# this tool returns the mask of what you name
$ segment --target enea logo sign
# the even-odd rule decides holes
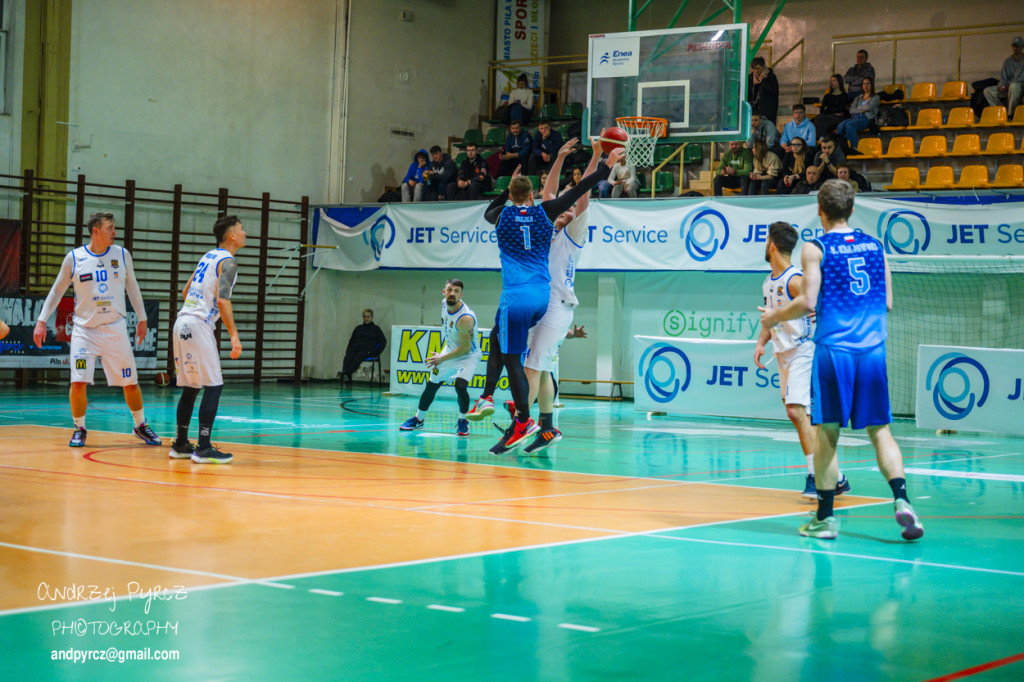
[[[697,208],[692,211],[683,219],[680,229],[680,237],[683,241],[690,257],[699,262],[705,262],[713,258],[716,253],[726,247],[729,236],[729,225],[724,216],[716,210],[708,208]]]
[[[912,255],[924,252],[930,243],[931,229],[928,222],[922,214],[909,210],[898,209],[881,212],[877,225],[877,236],[882,243],[886,252],[891,254]]]
[[[375,260],[380,262],[383,251],[390,247],[394,243],[396,231],[393,221],[385,215],[381,215],[373,226],[363,233],[364,242],[372,247]]]
[[[643,378],[643,383],[648,395],[658,403],[669,403],[680,393],[688,388],[692,374],[690,361],[682,350],[665,343],[657,343],[647,348],[639,360],[639,373]]]
[[[983,406],[988,398],[990,384],[988,374],[980,362],[964,354],[955,352],[942,355],[933,362],[927,373],[925,389],[932,392],[932,400],[935,408],[942,417],[951,420],[958,420],[966,418],[974,408]]]
[[[632,50],[627,51],[625,50],[614,50],[612,51],[605,51],[601,56],[599,62],[600,65],[604,65],[621,66],[626,64],[632,57],[634,53]]]

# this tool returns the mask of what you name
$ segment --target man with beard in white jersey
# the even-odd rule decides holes
[[[814,472],[814,450],[817,440],[816,430],[810,421],[812,368],[815,349],[813,340],[815,329],[814,317],[812,313],[793,320],[780,322],[772,327],[762,326],[754,355],[755,364],[762,369],[766,368],[761,361],[767,341],[772,341],[774,357],[778,362],[782,398],[789,418],[795,426],[807,465],[807,473],[802,497],[812,500],[818,500]],[[802,271],[791,264],[791,254],[798,240],[797,230],[788,223],[780,221],[770,224],[765,259],[772,267],[763,284],[764,308],[772,310],[784,307],[800,294],[803,280]],[[845,476],[840,472],[836,491],[837,495],[850,491],[851,487]]]
[[[211,434],[223,386],[218,346],[214,333],[217,320],[221,319],[230,336],[231,346],[230,357],[235,360],[241,356],[242,348],[235,323],[230,299],[237,276],[236,252],[245,245],[246,233],[237,215],[219,217],[212,229],[218,246],[202,257],[183,291],[185,301],[176,319],[172,334],[173,346],[178,386],[183,388],[177,408],[177,437],[168,455],[173,459],[190,459],[197,463],[227,464],[233,460],[232,454],[218,451],[211,443]],[[196,447],[189,442],[188,434],[194,403],[201,389],[203,397],[199,410],[199,438]]]
[[[74,324],[70,344],[71,378],[70,401],[75,428],[69,447],[84,447],[86,438],[85,416],[87,405],[87,385],[93,383],[96,359],[101,358],[108,385],[121,387],[135,423],[134,434],[148,445],[160,445],[161,440],[145,421],[142,395],[138,383],[136,365],[126,326],[125,296],[126,292],[138,317],[136,332],[138,344],[144,339],[147,331],[147,319],[140,290],[134,272],[131,254],[122,247],[114,245],[116,230],[113,213],[97,212],[90,215],[87,224],[91,237],[90,243],[73,250],[66,255],[34,328],[33,341],[41,348],[46,336],[46,321],[54,311],[68,286],[73,285],[75,295]]]
[[[443,290],[444,299],[441,308],[441,321],[444,344],[440,352],[427,358],[425,364],[432,370],[420,398],[417,412],[400,426],[400,430],[407,431],[424,428],[424,417],[441,385],[446,381],[453,381],[457,396],[459,411],[456,434],[460,436],[469,436],[469,425],[466,417],[470,404],[468,386],[482,355],[478,340],[476,315],[462,299],[464,285],[462,281],[454,278],[448,280]]]

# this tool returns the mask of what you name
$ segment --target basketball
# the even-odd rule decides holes
[[[170,375],[166,372],[160,372],[155,375],[154,379],[154,383],[159,387],[166,387],[170,385]]]
[[[623,128],[617,127],[611,127],[603,130],[603,135],[599,138],[602,143],[603,150],[607,153],[624,146],[629,138],[628,134]]]

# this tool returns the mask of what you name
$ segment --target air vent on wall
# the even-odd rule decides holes
[[[414,131],[393,127],[391,127],[389,132],[391,137],[407,140],[411,140],[415,138],[415,134]]]

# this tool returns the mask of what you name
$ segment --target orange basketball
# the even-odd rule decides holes
[[[623,128],[617,127],[611,127],[605,129],[602,136],[599,138],[602,143],[603,150],[607,153],[624,146],[628,140],[628,134]]]
[[[159,387],[166,387],[170,385],[170,375],[166,372],[160,372],[155,375],[154,380],[155,384]]]

